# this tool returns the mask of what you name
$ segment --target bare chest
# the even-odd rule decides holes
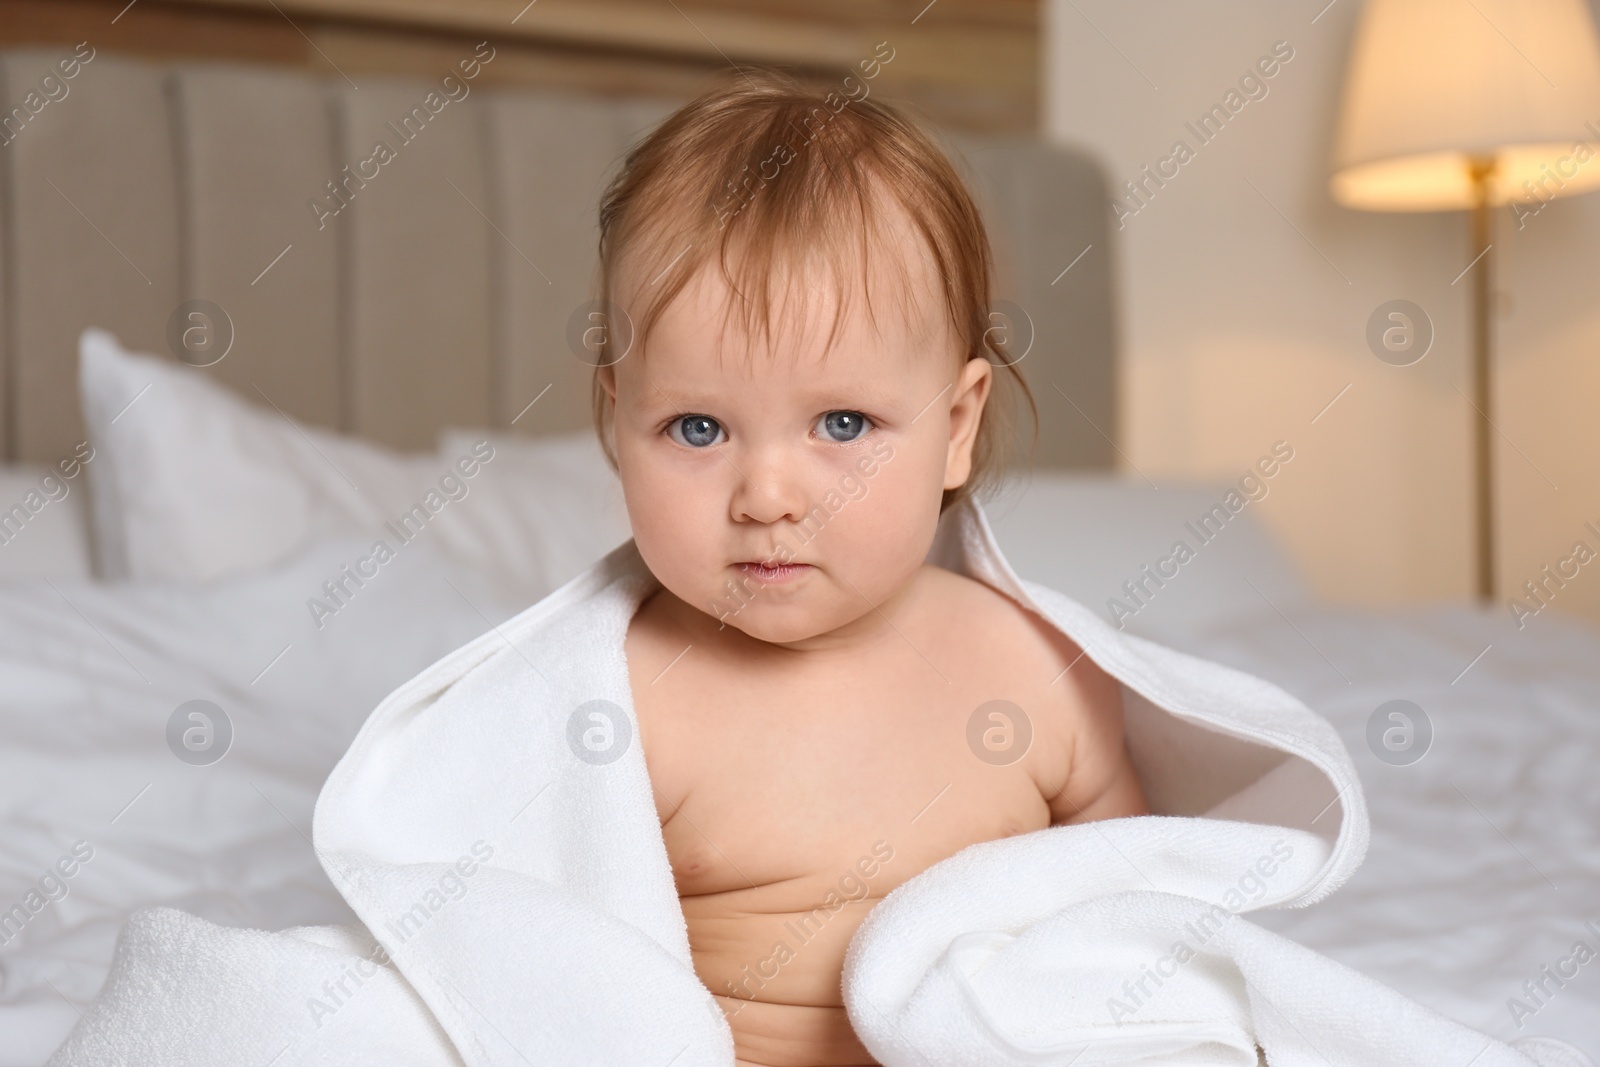
[[[1043,790],[1064,774],[1069,746],[1047,704],[1060,698],[1045,672],[948,647],[924,652],[908,646],[816,671],[767,670],[758,665],[733,668],[715,655],[663,648],[653,658],[672,664],[664,674],[644,648],[629,663],[641,740],[680,897],[743,892],[763,911],[805,908],[835,888],[876,898],[928,866],[974,843],[1041,828],[1050,822]]]

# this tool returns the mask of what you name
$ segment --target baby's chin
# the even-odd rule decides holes
[[[727,627],[737,629],[748,637],[770,644],[785,645],[801,643],[828,633],[853,620],[836,605],[824,606],[791,601],[783,604],[761,601],[757,598],[738,611],[712,616]]]

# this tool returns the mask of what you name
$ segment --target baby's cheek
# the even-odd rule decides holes
[[[909,523],[912,529],[925,529],[930,537],[938,519],[943,490],[944,458],[942,451],[935,455],[932,449],[902,446],[894,452],[893,458],[879,467],[874,477],[866,480],[867,493],[862,502],[864,511],[870,512],[879,523]]]
[[[624,498],[637,547],[650,569],[664,582],[679,575],[690,566],[698,545],[691,531],[705,527],[703,520],[697,521],[691,508],[667,485],[642,481],[633,485],[624,484]]]
[[[837,533],[823,551],[859,584],[858,573],[885,596],[921,565],[937,527],[939,495],[908,477],[893,478],[889,469],[881,469],[876,477],[866,482],[867,492],[855,500],[848,501],[833,521]]]
[[[745,598],[738,590],[728,586],[728,579],[734,576],[721,565],[721,561],[710,558],[702,546],[685,541],[680,528],[670,525],[662,529],[635,532],[635,539],[640,555],[649,571],[669,591],[680,600],[718,618],[739,608]]]

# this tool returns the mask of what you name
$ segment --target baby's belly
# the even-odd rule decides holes
[[[842,1004],[842,973],[849,942],[873,907],[898,885],[971,844],[1043,828],[1050,822],[1048,807],[1025,772],[1019,770],[985,789],[961,778],[959,766],[939,776],[953,784],[943,790],[937,782],[866,796],[836,790],[830,807],[777,797],[755,808],[747,799],[755,790],[725,798],[707,793],[694,798],[704,810],[690,813],[691,802],[663,827],[697,974],[728,1015],[739,1059],[772,1067],[830,1067],[876,1063],[855,1035]],[[930,810],[928,798],[953,801]]]
[[[850,900],[837,893],[825,904],[826,893],[815,893],[809,910],[793,910],[794,887],[778,884],[739,891],[684,897],[682,901],[698,976],[717,998],[733,1030],[739,1060],[774,1067],[827,1067],[876,1063],[855,1035],[842,1004],[840,981],[845,951],[854,932],[879,896]],[[768,906],[786,906],[785,910],[766,911]]]

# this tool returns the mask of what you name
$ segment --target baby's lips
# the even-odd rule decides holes
[[[815,569],[812,564],[797,561],[777,562],[768,565],[760,561],[742,561],[735,566],[745,573],[761,580],[780,580],[795,576],[800,569]]]
[[[733,566],[762,566],[770,569],[782,566],[812,566],[812,562],[796,559],[777,559],[779,553],[775,551],[769,555],[752,557],[735,562]]]

